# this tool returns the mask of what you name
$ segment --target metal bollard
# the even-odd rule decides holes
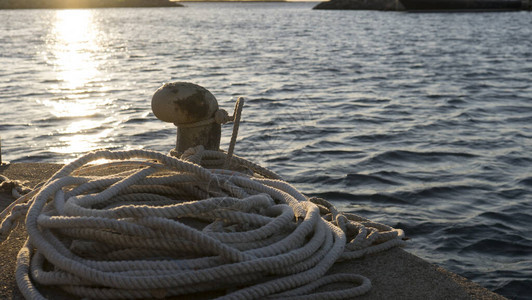
[[[180,155],[186,150],[191,147],[202,145],[208,150],[219,150],[221,134],[221,124],[214,121],[215,115],[218,110],[218,103],[215,97],[206,89],[198,85],[185,82],[164,83],[154,94],[151,103],[152,110],[156,117],[162,121],[174,123],[177,127],[176,147],[172,154],[175,155]]]

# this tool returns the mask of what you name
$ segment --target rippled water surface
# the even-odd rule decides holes
[[[304,192],[334,201],[339,207],[403,229],[411,239],[407,250],[515,300],[532,298],[532,48],[532,14],[528,12],[492,13],[418,14],[364,11],[312,11],[313,3],[193,3],[184,8],[0,11],[0,130],[3,161],[66,162],[97,148],[122,149],[144,148],[167,152],[175,142],[175,126],[158,121],[150,111],[150,96],[165,81],[190,81],[204,86],[217,97],[222,107],[230,110],[237,95],[247,99],[236,152],[278,172]],[[230,129],[224,127],[223,147],[227,147]]]

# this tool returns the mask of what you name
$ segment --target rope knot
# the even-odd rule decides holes
[[[189,148],[182,154],[180,158],[184,160],[198,164],[200,164],[203,156],[203,152],[205,149],[203,145],[199,145],[194,147]]]

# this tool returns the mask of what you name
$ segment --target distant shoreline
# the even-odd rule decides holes
[[[208,2],[206,3],[216,2],[288,2],[285,0],[176,0],[178,1],[172,0],[0,0],[0,10],[5,9],[75,9],[98,8],[144,7],[182,7],[185,5],[179,4],[185,2]],[[309,1],[312,2],[319,2],[319,0]]]
[[[286,0],[179,0],[176,2],[289,2]],[[307,1],[310,2],[319,2],[319,0],[315,0],[313,1]],[[300,2],[304,2],[306,1],[302,1]]]
[[[92,8],[107,8],[130,7],[183,7],[183,5],[169,0],[15,0],[17,1],[9,0],[0,0],[0,9],[69,9]]]

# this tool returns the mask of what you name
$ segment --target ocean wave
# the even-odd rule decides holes
[[[377,184],[394,185],[401,185],[401,183],[392,180],[386,179],[377,175],[354,174],[347,174],[346,177],[346,184],[350,186],[371,185]]]
[[[328,192],[316,193],[308,194],[311,196],[323,198],[329,201],[341,201],[364,202],[369,202],[397,204],[409,204],[409,202],[397,197],[391,195],[381,194],[353,194],[344,192],[330,191]]]
[[[105,114],[101,113],[94,113],[92,114],[76,116],[52,116],[40,119],[33,121],[34,123],[39,125],[40,126],[43,124],[48,124],[60,122],[67,122],[75,120],[92,119],[101,118],[105,118],[106,116]]]
[[[494,289],[494,292],[504,295],[509,298],[515,300],[529,300],[531,294],[532,280],[528,279],[523,279],[521,280],[505,280],[505,283],[500,287]]]
[[[530,177],[529,177],[522,179],[518,181],[519,184],[524,185],[530,187],[532,187],[532,176]]]
[[[398,150],[392,150],[381,153],[374,155],[369,159],[368,164],[392,162],[396,164],[400,162],[432,163],[445,162],[451,160],[458,160],[471,159],[477,157],[477,155],[471,153],[459,152],[444,152],[434,151],[422,152],[418,151]]]
[[[481,253],[488,254],[492,256],[500,256],[505,257],[509,256],[516,257],[521,257],[528,258],[532,252],[532,241],[526,240],[519,236],[515,235],[504,235],[497,239],[493,238],[485,238],[464,247],[458,252],[462,254],[469,253]]]

